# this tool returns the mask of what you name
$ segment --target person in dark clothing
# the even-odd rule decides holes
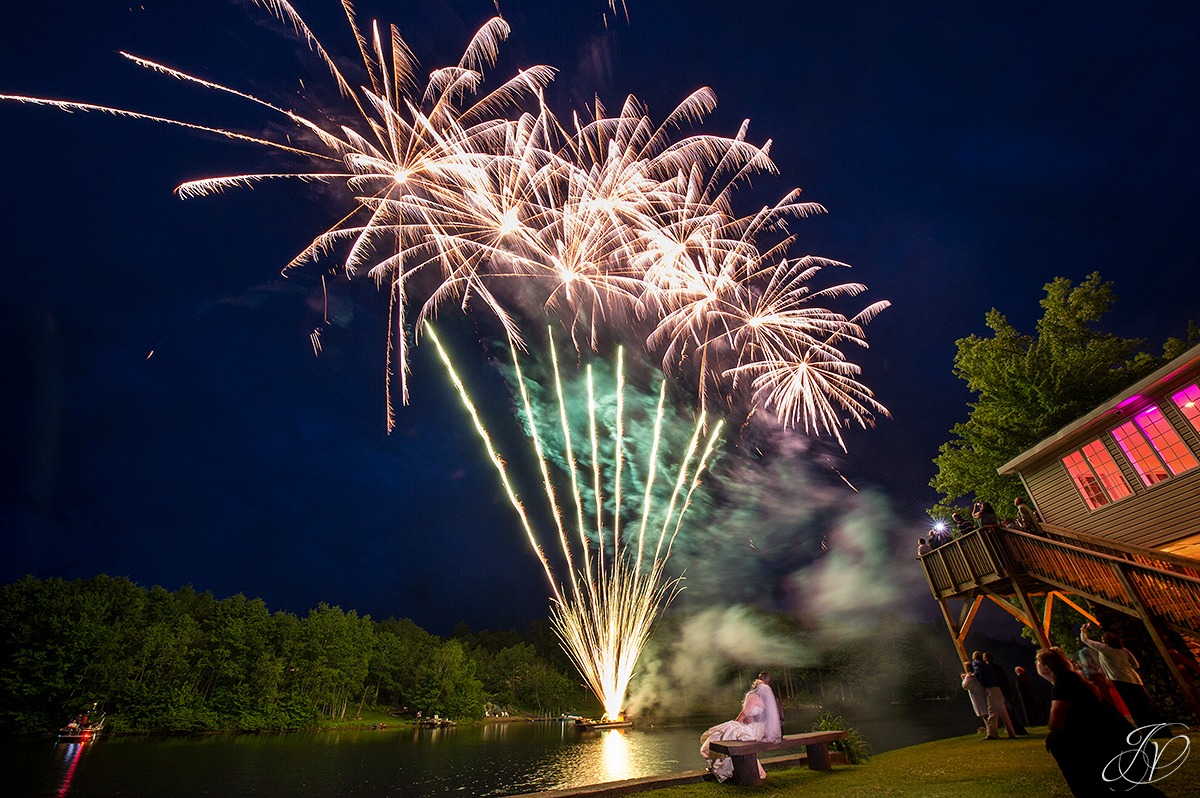
[[[1037,726],[1046,723],[1042,701],[1037,694],[1032,678],[1024,667],[1016,666],[1015,671],[1016,692],[1018,699],[1018,705],[1023,716],[1024,726]]]
[[[983,501],[975,504],[971,515],[978,521],[980,527],[991,526],[997,526],[1001,523],[993,507],[989,502]]]
[[[941,526],[935,525],[931,530],[928,536],[928,542],[932,549],[936,549],[951,542],[952,538],[948,530]]]
[[[1042,649],[1037,655],[1036,661],[1039,674],[1052,684],[1052,699],[1046,747],[1055,760],[1072,793],[1078,798],[1090,798],[1117,793],[1139,796],[1164,796],[1151,785],[1139,783],[1153,776],[1153,763],[1122,760],[1122,776],[1111,782],[1105,780],[1106,768],[1113,760],[1135,748],[1127,739],[1130,729],[1128,723],[1109,705],[1101,701],[1092,686],[1077,673],[1066,656],[1058,649]]]
[[[1010,719],[1012,728],[1018,736],[1028,734],[1015,709],[1015,701],[1011,681],[1004,669],[996,664],[990,652],[983,652],[983,660],[992,670],[999,684],[1004,699],[1005,709]]]
[[[960,536],[968,533],[976,529],[976,524],[971,520],[966,518],[960,513],[952,513],[952,519],[955,523]]]
[[[986,734],[985,739],[999,739],[998,729],[1002,721],[1010,738],[1016,737],[1016,731],[1006,709],[999,681],[991,667],[984,662],[982,653],[976,650],[972,655],[971,669],[974,675],[985,690],[987,706],[986,727]]]

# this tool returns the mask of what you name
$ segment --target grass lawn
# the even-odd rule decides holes
[[[391,727],[412,726],[412,719],[396,717],[386,712],[364,708],[360,716],[350,715],[343,719],[335,720],[322,720],[318,728],[327,730],[338,729],[362,729],[369,728],[373,724],[385,724]]]
[[[741,787],[709,782],[672,787],[641,793],[647,798],[737,798],[742,795],[775,798],[1009,798],[1020,795],[1029,798],[1070,798],[1071,794],[1052,757],[1044,749],[1045,728],[1035,729],[1031,737],[1014,740],[984,741],[972,735],[927,743],[874,756],[864,765],[835,767],[832,772],[816,772],[803,767],[771,772],[759,787]],[[1189,755],[1181,768],[1156,784],[1169,798],[1200,798],[1200,733],[1191,733]],[[1174,759],[1183,749],[1183,742],[1175,742],[1164,759]],[[1118,789],[1112,796],[1124,794]]]

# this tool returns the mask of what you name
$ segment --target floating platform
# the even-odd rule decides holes
[[[633,721],[626,720],[612,721],[597,721],[580,718],[575,721],[576,727],[582,730],[598,730],[624,728],[632,728],[634,725]]]

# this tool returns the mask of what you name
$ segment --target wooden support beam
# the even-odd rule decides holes
[[[959,660],[960,664],[969,661],[969,657],[966,652],[958,633],[958,629],[945,599],[938,599],[938,603],[943,615],[944,620],[950,633],[952,641],[959,655]]]
[[[1037,579],[1051,589],[1056,589],[1061,593],[1070,593],[1084,598],[1088,601],[1114,610],[1127,615],[1134,614],[1132,608],[1119,602],[1098,594],[1090,592],[1077,586],[1060,581],[1044,575],[1037,575]],[[1039,594],[1026,594],[1030,596]]]
[[[1043,631],[1045,638],[1049,638],[1052,615],[1052,607],[1055,596],[1058,595],[1057,591],[1051,591],[1046,594],[1045,604],[1043,612]]]
[[[1017,579],[1010,576],[1009,580],[1015,595],[1018,599],[1038,640],[1039,645],[1043,648],[1051,648],[1052,645],[1030,598],[1021,587]]]
[[[1058,598],[1070,606],[1085,618],[1094,624],[1101,625],[1098,619],[1093,616],[1090,611],[1086,610],[1078,604],[1073,601],[1069,596],[1062,592],[1058,591],[1054,591]]]
[[[1028,627],[1033,628],[1033,623],[1026,617],[1003,596],[997,594],[987,589],[987,597],[991,599],[995,604],[1019,621]]]
[[[960,643],[964,640],[970,629],[970,627],[984,599],[983,594],[976,594],[970,604],[964,604],[958,635],[958,639]]]
[[[1158,622],[1148,609],[1144,598],[1138,588],[1129,577],[1126,564],[1113,563],[1112,568],[1122,586],[1132,601],[1135,612],[1147,630],[1159,653],[1184,695],[1192,706],[1194,712],[1200,715],[1200,697],[1191,681],[1179,668],[1166,643]]]

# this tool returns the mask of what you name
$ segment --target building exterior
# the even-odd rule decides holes
[[[1200,559],[1200,345],[1176,359],[999,468],[1001,475],[1018,474],[1041,515],[1048,524],[1130,545]]]
[[[1190,707],[1191,717],[1200,718],[1200,346],[1194,348],[1000,467],[1000,474],[1019,476],[1042,519],[1040,534],[997,525],[975,529],[918,558],[960,656],[966,660],[964,642],[982,602],[990,601],[1028,626],[1041,646],[1049,646],[1052,607],[1066,603],[1095,624],[1102,613],[1126,635],[1140,635],[1142,651],[1157,650],[1163,676],[1154,687],[1179,717]],[[1179,703],[1166,694],[1172,690],[1182,699]]]

